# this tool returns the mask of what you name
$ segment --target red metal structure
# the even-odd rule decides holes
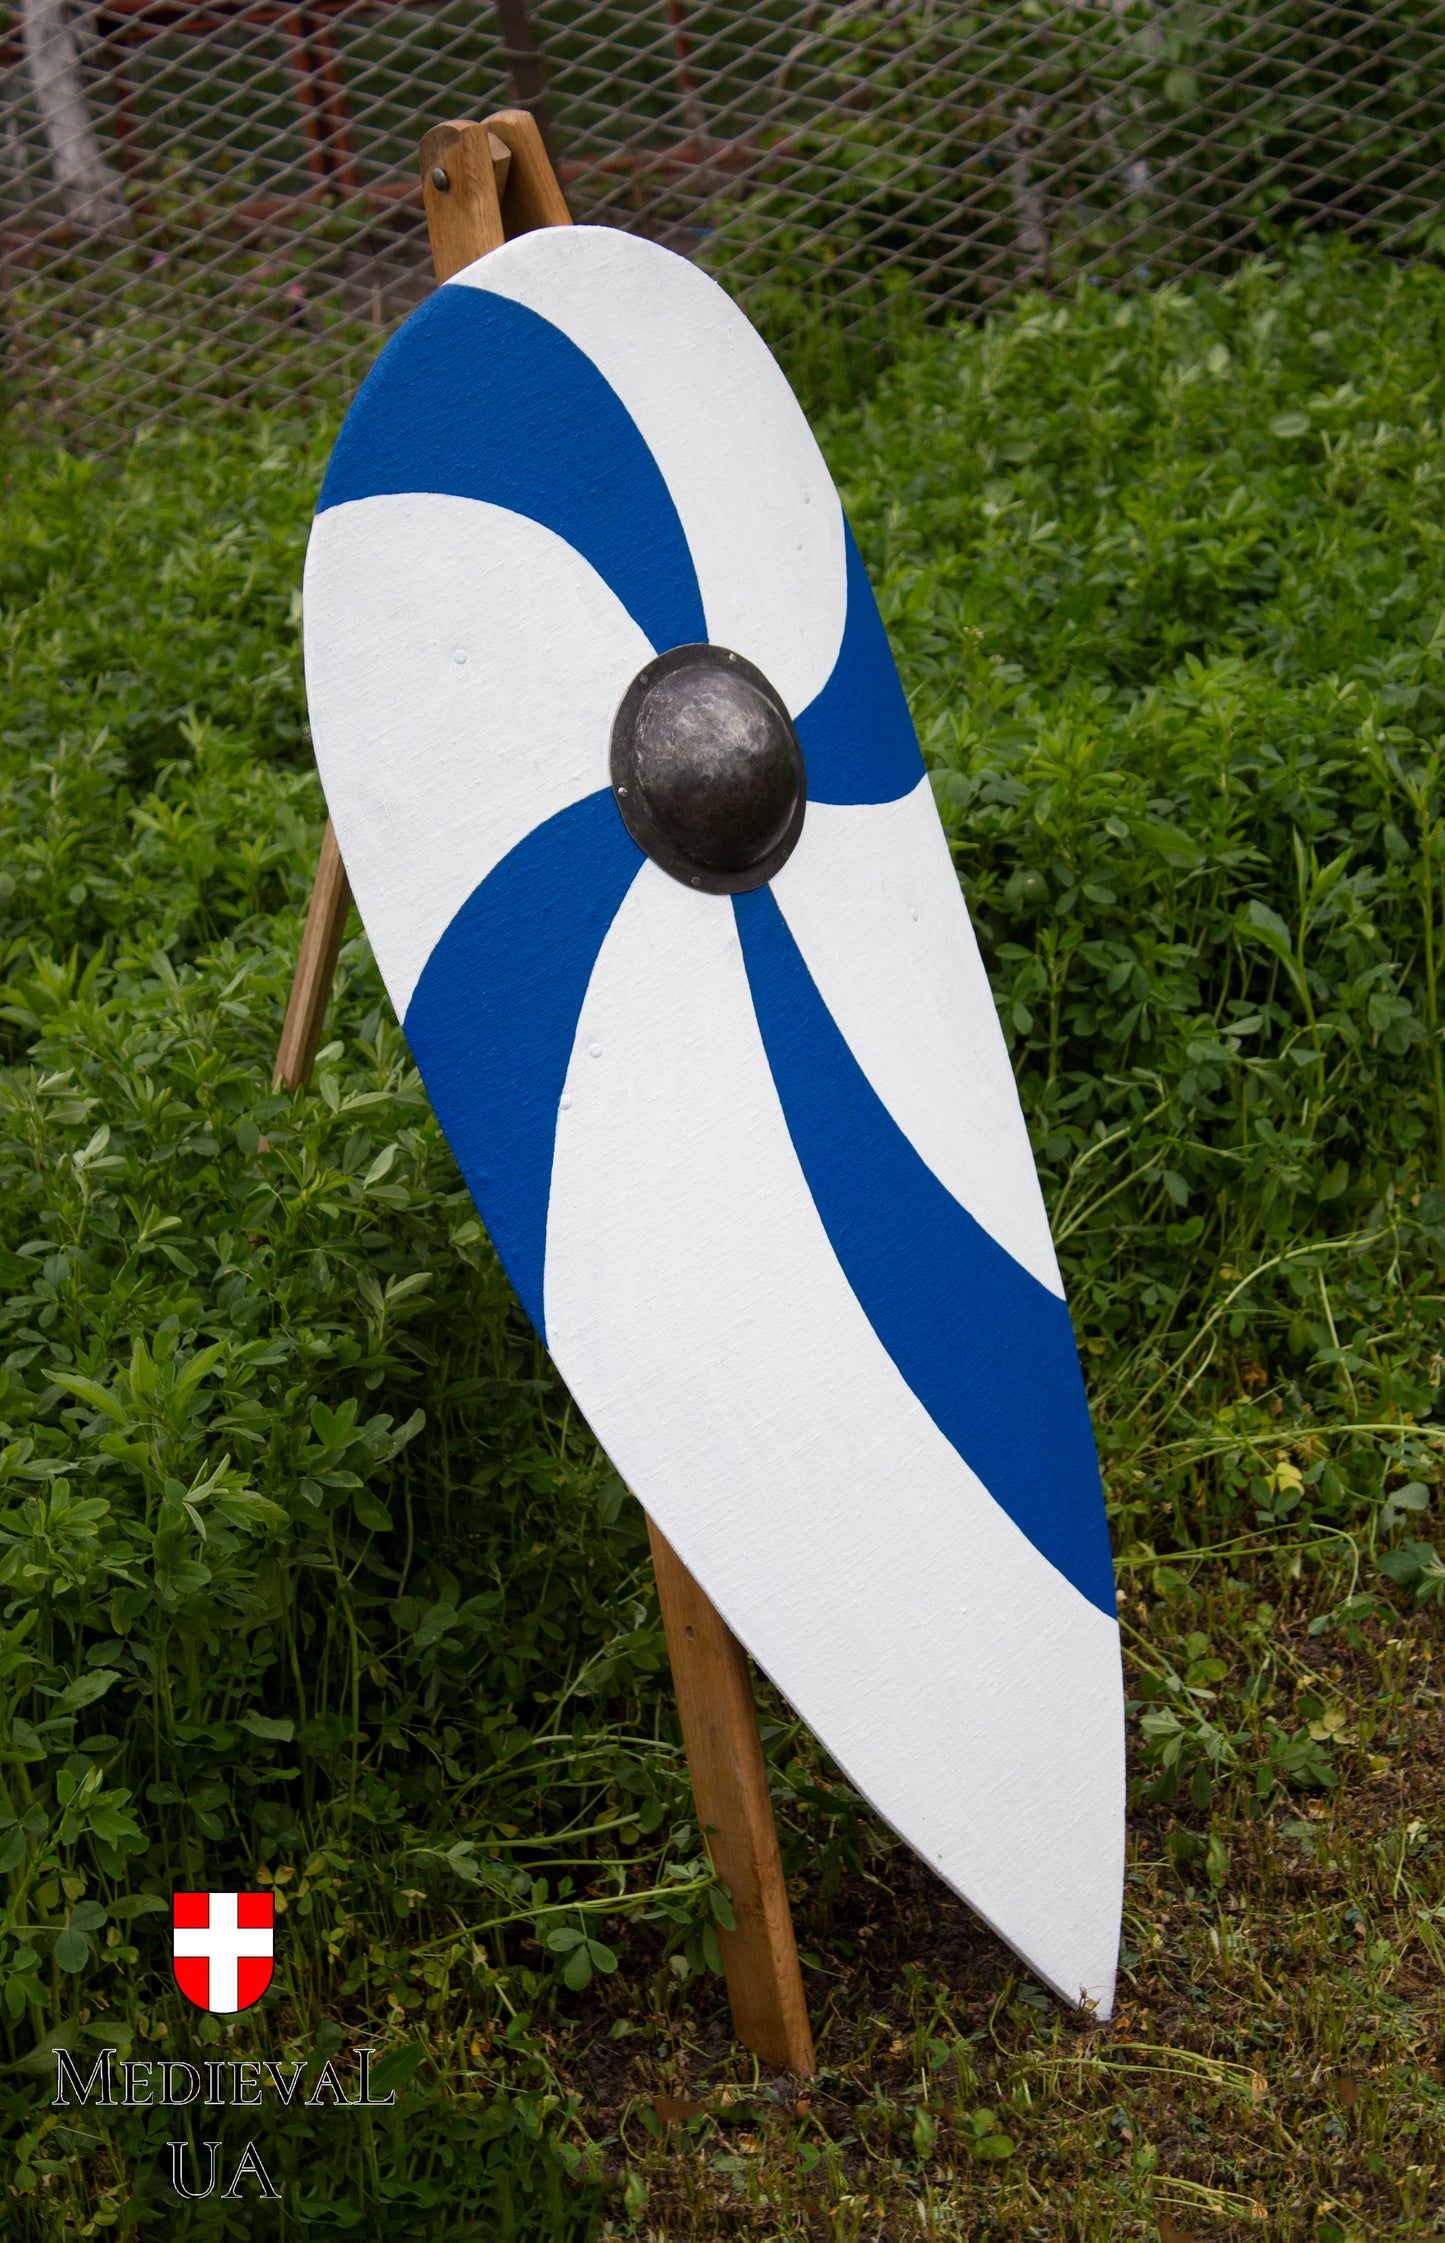
[[[169,38],[201,44],[235,30],[273,28],[284,44],[311,181],[305,196],[253,196],[229,215],[242,226],[271,222],[320,201],[361,198],[375,211],[421,203],[420,189],[410,178],[368,178],[358,155],[333,23],[338,18],[398,10],[414,13],[426,0],[262,0],[103,0],[90,16],[98,59],[108,78],[117,153],[138,205],[144,208],[146,167],[136,95],[127,60],[153,39]],[[685,0],[666,0],[675,72],[688,136],[678,144],[658,149],[628,149],[593,158],[560,159],[547,110],[542,64],[525,0],[495,0],[501,51],[516,104],[533,114],[558,175],[569,185],[588,175],[640,172],[662,175],[733,174],[760,163],[761,152],[750,140],[711,140],[694,65]],[[0,66],[23,64],[23,47],[12,31],[0,46]]]
[[[354,12],[355,0],[312,0],[300,7],[277,4],[277,0],[206,0],[206,5],[188,5],[185,0],[105,0],[93,19],[108,66],[119,150],[123,166],[133,180],[141,179],[143,162],[133,90],[125,65],[126,56],[150,39],[166,35],[203,41],[231,27],[275,27],[285,44],[315,196],[331,192],[349,196],[364,192],[337,54],[327,18]],[[402,4],[402,0],[368,0],[377,10]]]

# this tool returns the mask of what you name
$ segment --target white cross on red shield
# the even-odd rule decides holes
[[[230,2014],[248,2009],[261,1999],[272,1979],[274,1964],[274,1897],[268,1892],[180,1892],[173,1894],[173,1972],[179,1988],[195,2006],[213,2013]]]

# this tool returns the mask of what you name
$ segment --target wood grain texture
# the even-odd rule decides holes
[[[307,1084],[313,1067],[351,903],[351,891],[333,827],[328,818],[273,1074],[273,1087],[294,1091]]]
[[[502,201],[502,215],[506,240],[543,228],[571,224],[571,214],[534,117],[524,109],[497,112],[487,120],[487,128],[510,152],[511,162]]]
[[[650,1519],[650,1542],[698,1819],[715,1868],[730,1890],[736,1930],[718,1932],[735,2032],[763,2061],[804,2077],[813,2076],[816,2064],[746,1654],[707,1596]]]
[[[512,166],[510,147],[483,122],[447,121],[430,128],[420,143],[419,157],[427,225],[436,279],[440,284],[504,242],[501,185]]]

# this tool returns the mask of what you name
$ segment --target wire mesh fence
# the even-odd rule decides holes
[[[825,335],[832,379],[845,382],[908,325],[1089,276],[1131,286],[1235,258],[1290,225],[1330,225],[1399,254],[1445,243],[1445,0],[1243,0],[1014,0],[978,7],[961,0],[767,0],[747,8],[667,0],[298,0],[16,0],[0,38],[0,271],[10,391],[100,446],[147,418],[290,394],[319,365],[344,384],[431,284],[414,150],[427,123],[523,103],[543,124],[577,218],[642,231],[708,264],[782,346]]]

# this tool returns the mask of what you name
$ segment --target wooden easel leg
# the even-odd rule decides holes
[[[729,1890],[737,1929],[718,1933],[736,2036],[767,2063],[805,2077],[814,2074],[816,2063],[747,1659],[743,1648],[651,1519],[649,1536],[697,1814],[715,1869]]]
[[[314,1064],[351,901],[350,888],[333,827],[328,818],[273,1074],[273,1087],[295,1091],[307,1084]]]

